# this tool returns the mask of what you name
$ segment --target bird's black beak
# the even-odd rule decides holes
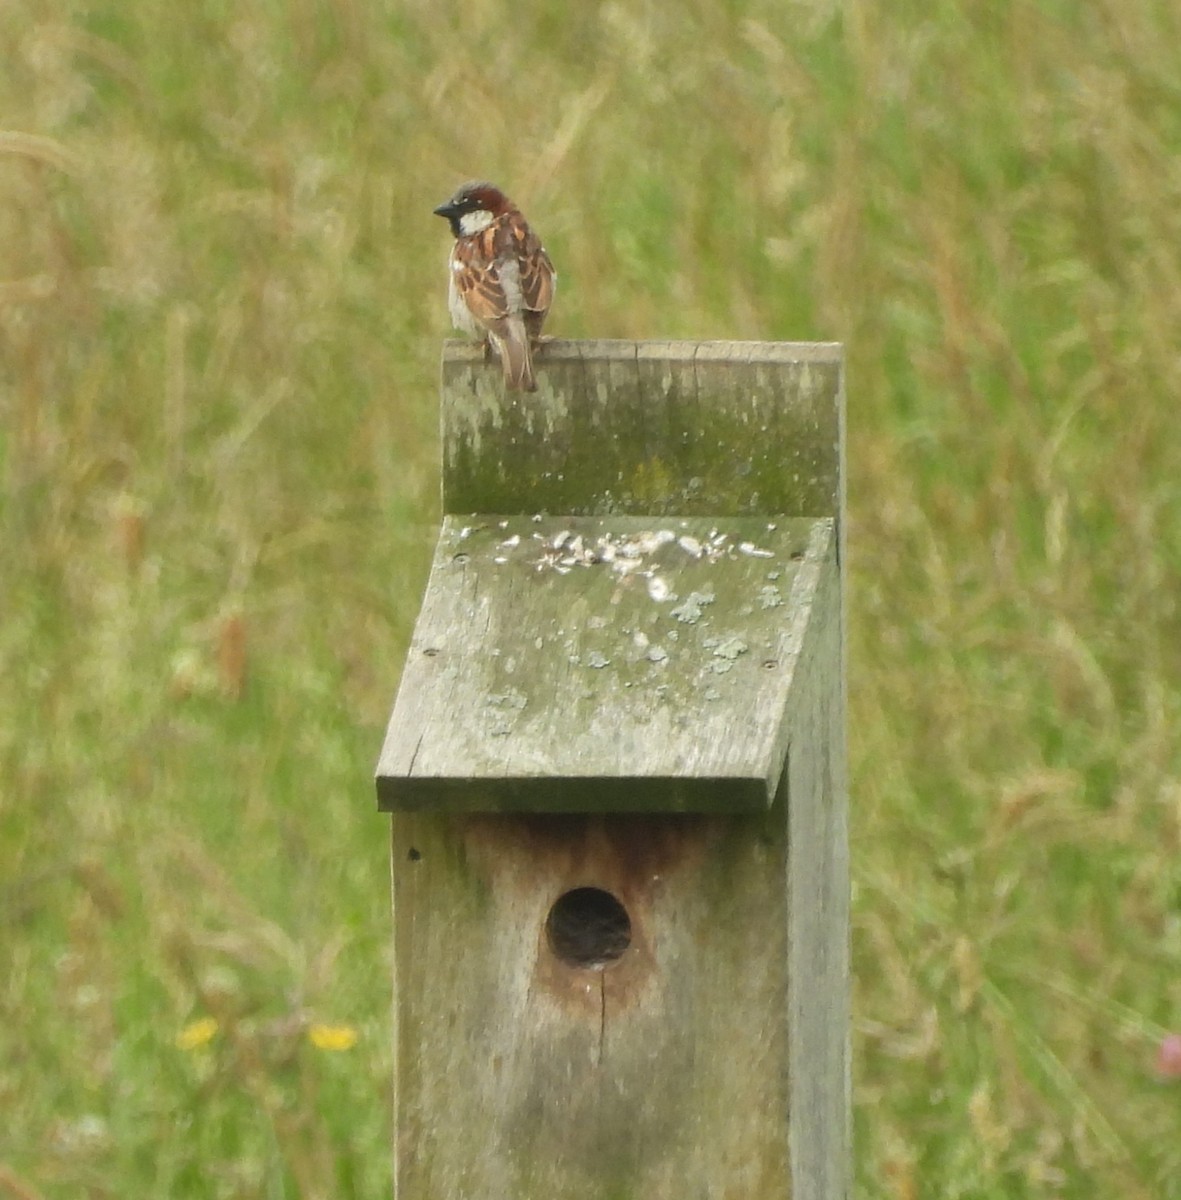
[[[440,205],[433,209],[433,213],[449,220],[453,219],[458,214],[455,206],[449,201]]]

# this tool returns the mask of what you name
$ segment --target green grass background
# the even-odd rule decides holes
[[[389,937],[386,822],[375,813],[371,773],[424,578],[437,513],[435,409],[448,231],[429,211],[464,177],[491,176],[514,194],[543,234],[562,275],[554,334],[842,340],[848,345],[857,1194],[860,1198],[1181,1197],[1181,1092],[1152,1069],[1160,1038],[1181,1025],[1181,441],[1181,10],[1173,0],[785,0],[545,3],[540,0],[269,0],[180,4],[151,0],[12,0],[0,6],[0,1127],[0,1197],[379,1197],[388,1194]],[[305,1036],[310,1022],[355,1029],[352,1050],[319,1049]],[[203,1048],[175,1044],[189,1022],[213,1016],[219,1031]]]

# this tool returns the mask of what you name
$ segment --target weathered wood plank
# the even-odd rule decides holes
[[[480,347],[454,340],[445,346],[442,374],[443,503],[445,512],[693,515],[839,516],[840,503],[842,349],[837,345],[802,343],[560,341],[545,344],[538,355],[538,392],[505,394],[498,364],[487,362]]]
[[[832,519],[704,519],[487,517],[465,521],[446,518],[378,769],[379,800],[384,808],[610,812],[766,808],[778,787],[788,747],[784,713],[822,564],[835,565],[835,528]]]
[[[786,914],[786,826],[780,805],[770,812],[729,817],[438,816],[398,812],[393,819],[396,979],[398,993],[396,1195],[401,1200],[717,1200],[725,1197],[810,1199],[819,1193],[790,1190]],[[631,920],[632,944],[620,960],[601,971],[560,962],[548,945],[544,927],[550,907],[565,891],[587,885],[608,890],[623,903]]]
[[[785,789],[789,846],[787,884],[789,1008],[788,1012],[793,1200],[843,1200],[852,1190],[851,1168],[849,874],[847,794],[844,731],[844,650],[840,575],[834,561],[807,563],[802,573],[816,572],[810,618],[783,721],[790,734]]]

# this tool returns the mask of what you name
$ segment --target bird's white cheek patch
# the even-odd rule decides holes
[[[492,214],[485,210],[477,210],[463,214],[459,219],[460,230],[464,236],[470,236],[479,233],[493,223],[494,218]]]

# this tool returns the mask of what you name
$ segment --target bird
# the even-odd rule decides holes
[[[449,256],[449,310],[454,327],[491,345],[500,358],[507,390],[536,391],[532,354],[553,300],[557,278],[550,256],[519,210],[499,188],[486,181],[471,181],[461,185],[452,197],[432,211],[447,220],[455,240]]]

